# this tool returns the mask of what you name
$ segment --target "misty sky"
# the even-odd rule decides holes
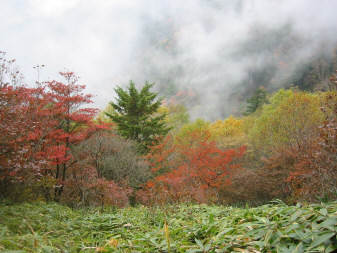
[[[32,66],[45,63],[46,67],[41,73],[41,79],[45,80],[57,78],[57,73],[65,69],[75,71],[81,78],[81,83],[87,85],[87,91],[97,96],[94,100],[96,106],[102,109],[114,98],[113,88],[117,85],[124,85],[131,79],[141,86],[146,81],[157,83],[156,89],[166,94],[172,95],[184,89],[198,95],[194,98],[199,106],[194,105],[191,112],[193,117],[220,118],[233,102],[231,98],[236,91],[244,90],[254,81],[251,73],[273,68],[267,73],[272,73],[270,86],[282,87],[293,70],[303,63],[322,53],[329,54],[337,42],[337,0],[172,0],[4,0],[0,0],[0,51],[6,51],[8,60],[15,58],[28,83],[34,83],[38,75]]]

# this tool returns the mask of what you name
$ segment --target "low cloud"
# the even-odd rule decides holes
[[[284,86],[295,70],[315,57],[324,54],[329,55],[337,42],[336,1],[332,0],[317,1],[313,0],[282,1],[268,0],[251,1],[245,0],[222,1],[218,0],[174,0],[102,1],[77,0],[57,1],[25,0],[17,1],[4,0],[0,4],[2,14],[0,18],[0,50],[7,51],[9,58],[16,58],[29,83],[34,83],[36,75],[32,67],[37,64],[44,64],[48,67],[41,73],[43,79],[56,78],[56,73],[64,68],[76,71],[90,92],[96,95],[95,104],[103,109],[114,96],[113,87],[125,84],[132,78],[140,87],[145,81],[155,82],[157,89],[167,96],[173,96],[180,90],[190,94],[192,116],[210,119],[222,118],[239,110],[238,106],[243,99],[241,95],[262,84],[274,89]]]

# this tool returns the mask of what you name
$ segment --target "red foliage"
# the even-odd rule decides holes
[[[43,88],[33,89],[22,87],[15,87],[7,85],[0,85],[0,130],[1,134],[0,139],[0,180],[8,179],[9,180],[17,180],[21,181],[29,178],[30,173],[38,173],[38,168],[40,164],[45,162],[45,159],[36,159],[33,154],[40,138],[42,126],[39,112],[46,103],[39,97],[43,92]],[[26,169],[31,167],[31,172]]]
[[[144,157],[149,161],[151,169],[151,172],[155,175],[159,175],[164,173],[167,172],[170,166],[170,162],[171,158],[169,158],[173,155],[174,151],[173,142],[172,137],[168,135],[161,141],[159,141],[157,145],[155,145],[151,146],[149,153]]]
[[[39,83],[39,88],[28,88],[24,86],[15,86],[18,73],[11,71],[11,61],[7,61],[1,58],[2,62],[0,69],[0,129],[1,133],[0,140],[0,178],[2,186],[2,192],[6,190],[5,185],[16,182],[22,182],[26,184],[38,184],[42,186],[46,198],[51,199],[52,188],[54,192],[53,200],[59,201],[66,181],[69,179],[67,171],[75,166],[79,159],[72,151],[73,146],[87,138],[98,129],[107,128],[108,126],[94,124],[93,119],[98,110],[90,108],[82,108],[84,104],[91,103],[91,95],[83,93],[85,86],[77,84],[78,78],[73,72],[59,73],[65,78],[66,83],[51,81],[43,84]],[[49,182],[47,184],[41,182]]]
[[[54,166],[46,168],[45,174],[49,174],[58,182],[54,194],[54,200],[58,202],[63,191],[64,183],[67,178],[67,170],[78,161],[71,151],[71,147],[88,137],[88,134],[92,131],[91,129],[94,125],[92,121],[97,112],[97,109],[85,108],[81,108],[81,106],[91,102],[92,95],[82,93],[86,86],[77,84],[78,78],[73,72],[62,72],[59,74],[66,79],[66,84],[61,82],[51,81],[46,83],[46,87],[48,91],[45,96],[49,103],[45,110],[48,121],[48,131],[45,136],[48,143],[48,148],[43,149],[47,158]]]
[[[152,159],[151,164],[152,170],[156,172],[164,166],[167,170],[162,174],[157,176],[152,180],[147,183],[145,187],[138,195],[142,195],[142,200],[146,202],[155,202],[195,201],[201,203],[218,201],[217,194],[220,190],[230,184],[230,179],[234,171],[241,167],[236,161],[242,157],[246,147],[242,147],[236,150],[222,150],[217,147],[214,141],[211,141],[203,135],[201,139],[197,132],[191,133],[194,137],[195,142],[191,145],[181,144],[177,144],[163,150],[163,148],[167,143],[167,141],[157,147],[153,147],[148,157]],[[176,155],[172,157],[173,150]]]

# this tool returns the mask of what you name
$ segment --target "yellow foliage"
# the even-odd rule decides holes
[[[172,105],[162,106],[158,109],[158,113],[159,115],[166,114],[165,123],[170,127],[172,127],[173,132],[177,132],[183,125],[188,123],[189,121],[189,116],[187,108],[185,106],[177,104],[178,105]]]
[[[209,127],[210,123],[202,119],[197,119],[196,121],[183,125],[175,137],[176,141],[177,141],[183,144],[187,144],[194,145],[192,144],[196,141],[195,139],[197,135],[199,139],[207,139],[209,135]]]
[[[108,242],[107,244],[114,247],[117,247],[119,243],[117,239],[111,238]]]
[[[104,110],[100,111],[97,117],[97,119],[105,123],[112,123],[112,120],[104,113],[107,113],[112,114],[114,111],[113,107],[109,104]]]
[[[223,121],[219,120],[210,125],[209,129],[211,134],[211,138],[216,141],[217,145],[222,148],[231,148],[244,145],[247,145],[247,140],[246,135],[244,132],[244,123],[243,119],[235,118],[231,115],[230,117],[224,120]]]

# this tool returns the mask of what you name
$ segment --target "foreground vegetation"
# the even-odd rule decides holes
[[[136,208],[112,209],[105,209],[103,213],[100,209],[74,210],[58,204],[47,204],[43,203],[12,205],[0,204],[0,251],[9,252],[256,252],[332,252],[337,249],[337,203],[304,205],[289,206],[281,202],[274,203],[254,208],[239,208],[218,206],[196,205],[185,205],[150,208],[141,206]]]

